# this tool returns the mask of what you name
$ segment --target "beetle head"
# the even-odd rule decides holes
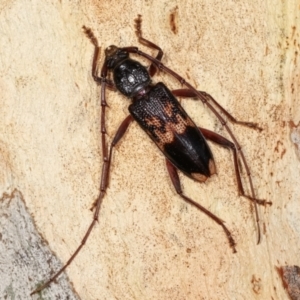
[[[108,69],[114,69],[116,65],[117,65],[129,57],[129,53],[127,51],[117,47],[117,46],[112,45],[105,49],[105,53],[107,64]]]

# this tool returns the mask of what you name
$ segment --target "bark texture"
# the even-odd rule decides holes
[[[261,243],[256,246],[256,229],[252,210],[248,200],[238,196],[231,153],[212,144],[218,174],[202,185],[181,175],[185,193],[209,209],[227,223],[237,243],[237,253],[233,254],[222,230],[202,213],[184,203],[176,194],[167,175],[163,157],[137,125],[133,124],[114,153],[110,183],[101,211],[99,222],[83,250],[66,272],[80,299],[208,299],[284,299],[288,297],[276,268],[286,265],[299,265],[300,229],[299,100],[299,31],[300,21],[299,0],[237,1],[204,0],[194,1],[157,0],[149,1],[72,1],[2,0],[0,6],[0,184],[2,199],[1,214],[7,207],[6,201],[19,197],[29,213],[25,219],[28,225],[33,219],[36,229],[28,227],[31,232],[37,230],[60,260],[64,263],[79,244],[92,218],[92,213],[89,209],[97,196],[101,171],[100,118],[100,92],[91,76],[93,47],[82,31],[82,25],[92,28],[103,50],[110,45],[126,46],[137,45],[133,22],[138,13],[143,15],[143,35],[164,49],[163,63],[175,70],[200,90],[208,92],[237,119],[256,122],[264,129],[260,132],[239,126],[230,125],[242,147],[251,170],[257,197],[274,202],[271,207],[259,208],[263,234]],[[9,279],[0,281],[0,299],[10,294],[22,295],[22,299],[30,299],[29,293],[47,274],[41,275],[41,268],[37,263],[34,271],[21,278],[15,270]],[[118,93],[108,92],[107,126],[108,140],[112,137],[121,121],[127,116],[129,101]],[[213,114],[197,101],[183,99],[182,103],[195,122],[201,126],[228,136]],[[181,88],[179,83],[162,73],[153,80],[165,82],[171,89]],[[60,281],[43,292],[43,297],[52,299],[61,285]],[[15,267],[13,254],[8,258],[1,257],[0,270],[10,264]],[[0,251],[21,251],[15,244],[2,243]],[[45,266],[49,274],[58,267],[45,259]],[[1,235],[12,236],[8,229],[3,225]],[[29,249],[33,248],[30,237],[26,245]],[[153,54],[155,52],[138,45],[143,50]],[[23,239],[16,233],[15,240]]]

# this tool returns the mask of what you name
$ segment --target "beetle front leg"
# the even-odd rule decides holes
[[[94,46],[94,52],[92,66],[92,76],[97,83],[101,84],[104,80],[108,88],[115,90],[115,89],[114,85],[112,81],[106,78],[107,74],[107,70],[105,61],[104,64],[101,70],[101,78],[99,75],[98,60],[99,62],[99,55],[101,48],[99,46],[97,38],[96,38],[91,29],[85,26],[81,27],[83,28],[84,32],[86,35],[90,40]],[[106,71],[103,70],[105,67]]]
[[[235,246],[236,244],[229,229],[224,225],[224,221],[219,218],[204,207],[198,203],[183,194],[183,192],[181,188],[181,185],[177,170],[170,161],[166,159],[166,164],[168,172],[174,187],[176,191],[179,195],[185,201],[194,206],[203,212],[223,228],[228,239],[230,246],[233,250],[234,253],[236,253],[236,249]]]
[[[101,116],[100,120],[101,140],[103,157],[107,156],[106,130],[105,121],[105,111],[107,106],[106,97],[106,87],[111,89],[115,89],[114,85],[107,77],[107,73],[108,73],[106,61],[104,62],[99,77],[99,71],[98,64],[100,49],[97,39],[90,28],[83,26],[83,30],[86,35],[90,40],[94,46],[94,51],[92,67],[92,76],[96,83],[101,84]]]
[[[148,47],[159,51],[156,57],[154,58],[160,62],[163,56],[163,52],[161,48],[152,42],[144,38],[143,39],[141,27],[142,20],[141,15],[137,15],[139,16],[135,19],[135,22],[136,34],[140,43]],[[149,68],[149,73],[152,78],[156,73],[157,71],[157,66],[152,62]]]

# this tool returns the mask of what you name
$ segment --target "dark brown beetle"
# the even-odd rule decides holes
[[[32,294],[39,292],[45,288],[61,274],[73,260],[86,242],[93,228],[98,220],[99,213],[104,195],[108,185],[112,150],[123,136],[131,122],[135,120],[154,142],[165,156],[168,171],[176,192],[187,202],[199,209],[221,226],[225,232],[233,252],[236,252],[234,239],[222,220],[198,203],[184,195],[182,191],[177,169],[196,181],[203,182],[209,177],[217,172],[212,153],[207,143],[206,139],[214,142],[233,151],[234,164],[239,194],[249,199],[254,203],[258,232],[258,244],[260,240],[260,231],[257,204],[266,205],[272,202],[256,199],[249,169],[243,153],[234,135],[217,109],[222,113],[232,122],[261,130],[255,123],[238,121],[233,117],[208,94],[197,90],[176,73],[161,63],[163,51],[156,45],[142,37],[141,24],[141,15],[135,21],[137,35],[140,43],[159,51],[155,58],[141,51],[136,47],[119,48],[112,45],[105,50],[105,61],[101,70],[101,76],[99,77],[97,63],[100,49],[97,40],[89,28],[83,27],[86,34],[95,46],[92,73],[94,80],[101,85],[101,125],[103,164],[100,186],[100,193],[94,204],[95,211],[93,219],[80,245],[64,266],[49,280],[42,286],[33,291]],[[124,95],[132,100],[129,109],[130,115],[126,117],[119,127],[108,150],[106,139],[105,119],[106,99],[106,87],[119,91]],[[175,96],[196,98],[201,100],[216,116],[226,129],[233,142],[212,131],[203,128],[197,127],[185,111]],[[174,77],[188,88],[170,91],[163,83],[151,84],[151,78],[159,69]],[[241,179],[238,161],[238,154],[247,172],[252,196],[245,195]],[[130,52],[149,59],[151,64],[148,70],[138,62],[129,57]],[[108,79],[108,72],[112,72],[113,80]]]

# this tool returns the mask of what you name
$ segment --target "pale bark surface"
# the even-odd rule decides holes
[[[256,227],[249,200],[238,197],[231,153],[212,144],[218,171],[206,184],[200,184],[181,176],[185,193],[209,209],[227,223],[237,243],[237,253],[233,254],[222,230],[202,213],[184,203],[176,194],[167,175],[163,157],[137,125],[133,124],[114,153],[110,183],[101,212],[99,222],[81,253],[67,271],[70,280],[81,299],[288,299],[276,268],[285,265],[299,265],[300,234],[299,149],[299,136],[295,127],[300,124],[299,95],[299,1],[207,1],[53,1],[0,1],[0,85],[1,89],[0,142],[0,188],[3,202],[19,193],[40,234],[61,261],[65,262],[79,244],[92,218],[91,206],[98,193],[101,164],[99,89],[91,77],[93,47],[82,31],[82,24],[92,28],[103,50],[111,44],[122,46],[137,45],[133,22],[138,13],[143,14],[143,32],[145,37],[161,46],[164,51],[163,62],[180,74],[199,89],[208,92],[238,119],[256,122],[264,129],[261,133],[244,127],[230,125],[243,148],[252,173],[256,193],[259,198],[272,200],[273,206],[259,209],[263,233],[261,244],[256,245]],[[29,270],[27,281],[12,273],[10,281],[0,281],[0,297],[7,295],[7,288],[14,296],[23,292],[21,299],[30,299],[29,294],[41,280],[41,268],[36,266],[36,278]],[[109,139],[113,136],[118,125],[128,114],[127,108],[129,101],[117,93],[108,92],[107,126]],[[184,106],[196,123],[226,136],[226,132],[212,114],[198,101],[182,100]],[[164,81],[171,89],[180,88],[179,83],[161,73],[154,81]],[[14,246],[1,243],[1,251],[17,251]],[[54,299],[53,289],[43,292],[43,299]],[[45,261],[49,274],[58,266]],[[9,261],[0,261],[1,271]],[[139,45],[142,49],[150,53],[154,52]]]

